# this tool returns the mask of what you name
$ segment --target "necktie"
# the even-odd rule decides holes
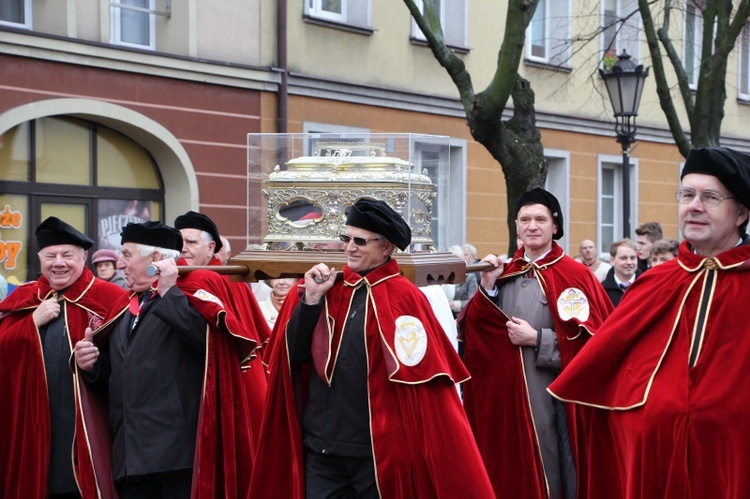
[[[139,319],[139,315],[142,308],[146,302],[150,300],[153,295],[153,291],[147,291],[139,299],[139,295],[134,295],[131,299],[129,310],[134,317],[133,322],[131,326],[131,332],[135,329],[138,323]]]
[[[619,286],[623,291],[627,289],[629,285],[629,283],[620,283]]]

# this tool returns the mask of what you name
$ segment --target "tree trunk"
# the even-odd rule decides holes
[[[534,101],[534,93],[528,81],[518,76],[512,91],[512,98],[514,105],[512,118],[504,122],[496,112],[486,112],[487,107],[483,106],[484,93],[477,95],[477,104],[469,115],[469,124],[473,137],[486,148],[501,166],[506,180],[507,206],[507,221],[510,237],[509,254],[517,249],[514,205],[519,196],[533,187],[544,187],[548,166],[544,157],[540,131],[536,128]]]
[[[518,75],[518,67],[523,54],[526,30],[534,14],[539,0],[509,0],[503,41],[498,54],[497,68],[492,80],[484,91],[475,94],[471,78],[462,61],[445,44],[441,27],[436,16],[436,9],[433,0],[423,0],[426,15],[422,14],[414,0],[403,0],[423,33],[436,59],[447,71],[458,90],[472,137],[486,148],[499,163],[505,176],[507,199],[507,223],[510,237],[508,253],[512,254],[517,249],[514,204],[522,193],[534,187],[543,187],[547,176],[547,164],[544,158],[541,136],[535,122],[534,93],[529,82]],[[513,117],[503,122],[502,114],[509,99],[513,102]]]

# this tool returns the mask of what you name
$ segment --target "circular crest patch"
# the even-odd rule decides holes
[[[397,318],[395,323],[396,325],[394,341],[397,357],[404,365],[413,366],[417,364],[424,358],[427,348],[427,336],[422,322],[418,318],[411,316],[405,315]]]
[[[586,295],[578,288],[571,287],[564,290],[557,299],[557,308],[560,318],[565,321],[575,318],[584,323],[589,317],[590,310],[589,301]]]

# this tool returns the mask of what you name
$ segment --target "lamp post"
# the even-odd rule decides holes
[[[618,57],[618,61],[607,71],[599,69],[599,73],[604,81],[613,109],[616,122],[615,127],[617,142],[621,144],[623,163],[622,171],[623,177],[623,238],[630,238],[630,199],[629,156],[630,146],[634,143],[637,129],[636,120],[638,109],[645,80],[648,75],[648,69],[644,69],[642,65],[637,65],[631,60],[631,56],[624,50]]]

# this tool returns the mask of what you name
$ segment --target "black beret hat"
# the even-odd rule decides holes
[[[717,147],[713,148],[701,148],[691,149],[688,155],[681,175],[681,179],[686,175],[692,173],[706,174],[718,178],[725,187],[733,194],[736,199],[746,207],[750,209],[750,157],[746,154],[724,147]]]
[[[411,242],[411,229],[401,216],[385,202],[369,198],[361,198],[352,205],[347,216],[346,225],[361,228],[382,235],[400,249],[405,250]]]
[[[214,222],[206,215],[192,211],[189,211],[183,215],[179,216],[175,219],[175,228],[179,230],[189,228],[201,230],[209,233],[215,243],[214,252],[218,253],[223,246],[220,237],[218,229]]]
[[[54,245],[68,244],[78,246],[87,251],[93,245],[93,241],[89,238],[70,225],[56,217],[52,216],[44,220],[36,229],[35,233],[38,241],[39,249]]]
[[[160,221],[147,221],[140,223],[128,223],[123,229],[121,233],[121,244],[131,242],[161,248],[182,251],[183,245],[183,241],[182,234],[177,230],[167,225]]]
[[[563,237],[564,233],[563,226],[563,216],[560,204],[558,200],[552,193],[540,188],[535,188],[526,192],[519,197],[515,203],[515,213],[514,217],[517,218],[519,210],[524,206],[535,204],[541,204],[547,207],[550,211],[557,226],[557,232],[553,235],[553,239],[557,240]]]

